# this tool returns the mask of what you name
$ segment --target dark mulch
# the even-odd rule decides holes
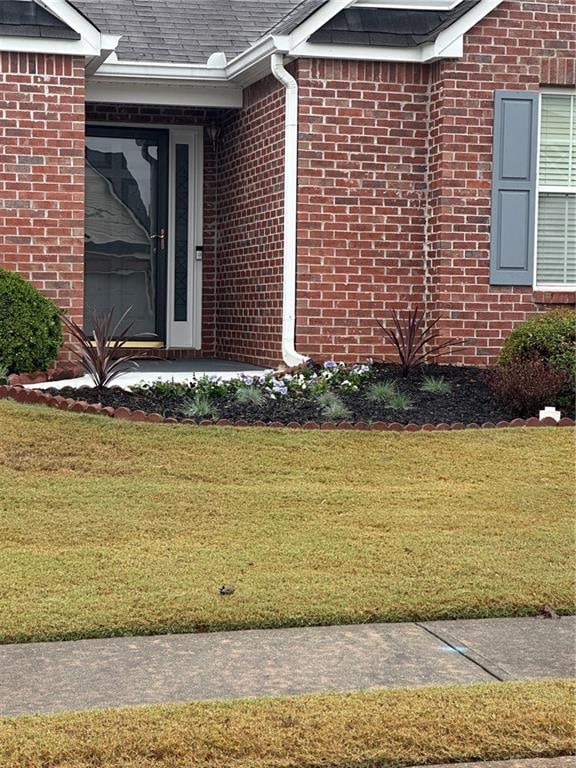
[[[376,421],[423,424],[451,423],[458,422],[471,423],[496,422],[520,416],[499,404],[486,384],[486,369],[471,367],[428,365],[406,378],[400,376],[399,368],[392,364],[375,364],[369,381],[357,392],[337,392],[352,413],[351,421]],[[216,402],[217,418],[223,419],[287,423],[291,422],[326,421],[315,399],[308,394],[293,394],[274,400],[266,400],[261,406],[239,404],[233,395],[219,398]],[[82,388],[49,389],[50,393],[116,408],[122,406],[135,410],[142,410],[180,419],[185,418],[186,400],[181,398],[143,396],[114,387],[101,393],[94,389]],[[398,390],[413,399],[415,405],[408,410],[394,410],[382,404],[369,401],[366,396],[368,387],[374,382],[395,380]],[[424,376],[441,376],[452,385],[450,393],[441,395],[422,392],[420,388]]]

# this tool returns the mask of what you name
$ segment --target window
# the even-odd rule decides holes
[[[537,229],[536,242],[536,286],[546,288],[559,288],[576,286],[576,95],[563,93],[543,93],[541,99]]]

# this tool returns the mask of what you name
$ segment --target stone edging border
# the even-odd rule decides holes
[[[16,386],[21,385],[26,385],[71,379],[82,377],[84,374],[83,368],[69,364],[61,364],[49,368],[46,372],[41,372],[17,374],[10,374],[8,377],[8,385]]]
[[[411,423],[406,424],[379,422],[360,422],[320,423],[311,421],[304,423],[292,422],[285,424],[278,422],[250,422],[243,420],[235,421],[223,419],[215,422],[207,420],[197,422],[191,419],[180,420],[170,417],[165,417],[158,413],[150,413],[140,410],[133,411],[125,407],[115,408],[50,394],[41,390],[25,389],[20,385],[0,385],[0,399],[8,399],[27,404],[40,404],[66,411],[91,415],[99,415],[136,422],[175,424],[199,426],[265,427],[274,428],[337,430],[392,431],[396,432],[437,431],[518,427],[572,427],[576,425],[575,421],[569,418],[563,418],[558,422],[549,417],[541,420],[535,417],[507,421],[463,424],[463,422],[418,425]]]

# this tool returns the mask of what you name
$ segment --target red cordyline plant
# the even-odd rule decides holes
[[[72,346],[70,350],[81,367],[92,379],[96,388],[102,390],[110,385],[119,376],[138,367],[137,360],[143,359],[142,354],[127,354],[117,357],[118,352],[123,349],[129,340],[128,336],[133,326],[133,321],[122,327],[132,308],[130,307],[119,319],[114,325],[113,319],[115,308],[104,314],[98,314],[93,310],[89,311],[93,331],[92,335],[86,334],[83,328],[65,315],[61,318],[64,325],[78,345],[79,349]]]
[[[391,313],[394,328],[387,328],[379,319],[377,322],[395,347],[398,355],[402,376],[406,377],[416,368],[430,360],[438,357],[450,348],[460,350],[465,348],[466,339],[450,339],[439,342],[441,334],[436,327],[440,317],[427,322],[423,307],[417,307],[412,310],[408,310],[403,319],[394,308]]]

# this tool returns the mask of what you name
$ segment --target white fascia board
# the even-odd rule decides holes
[[[346,44],[342,45],[303,43],[289,51],[290,56],[305,58],[334,59],[377,61],[406,62],[423,63],[423,48],[366,46]]]
[[[121,60],[115,62],[103,63],[97,71],[97,76],[113,79],[126,79],[143,80],[158,79],[190,81],[198,80],[216,82],[227,82],[228,79],[224,68],[214,68],[203,65],[198,65],[182,63],[136,61]]]
[[[436,58],[450,58],[454,55],[450,52],[452,47],[458,40],[462,41],[462,50],[463,48],[463,39],[465,34],[485,17],[499,6],[504,0],[480,0],[480,2],[467,13],[440,34],[433,44],[434,48],[434,53],[429,60]]]
[[[297,46],[305,41],[313,34],[326,24],[339,13],[355,4],[355,0],[329,0],[326,4],[322,6],[294,30],[289,36],[291,49]]]
[[[86,89],[86,101],[104,103],[145,104],[167,106],[177,106],[215,108],[241,108],[243,103],[243,92],[241,87],[226,83],[218,84],[207,82],[201,83],[197,81],[137,80],[123,81],[107,77],[103,78],[97,77],[88,79]]]
[[[459,5],[464,0],[394,0],[391,2],[384,2],[381,0],[358,0],[354,3],[354,7],[358,7],[376,9],[390,9],[413,10],[435,10],[442,11],[451,10]]]
[[[0,36],[0,50],[10,52],[39,53],[60,55],[68,55],[86,57],[91,61],[105,53],[108,55],[118,44],[120,37],[115,35],[102,34],[96,27],[65,0],[36,0],[39,4],[73,30],[80,36],[79,40],[10,36]]]
[[[102,35],[99,29],[65,0],[39,0],[39,4],[79,34],[80,34],[82,41],[90,45],[95,49],[100,50]]]
[[[8,36],[0,36],[0,51],[6,52],[33,53],[59,55],[66,55],[92,58],[99,55],[101,48],[92,46],[89,42],[82,40],[67,40],[30,37]]]

